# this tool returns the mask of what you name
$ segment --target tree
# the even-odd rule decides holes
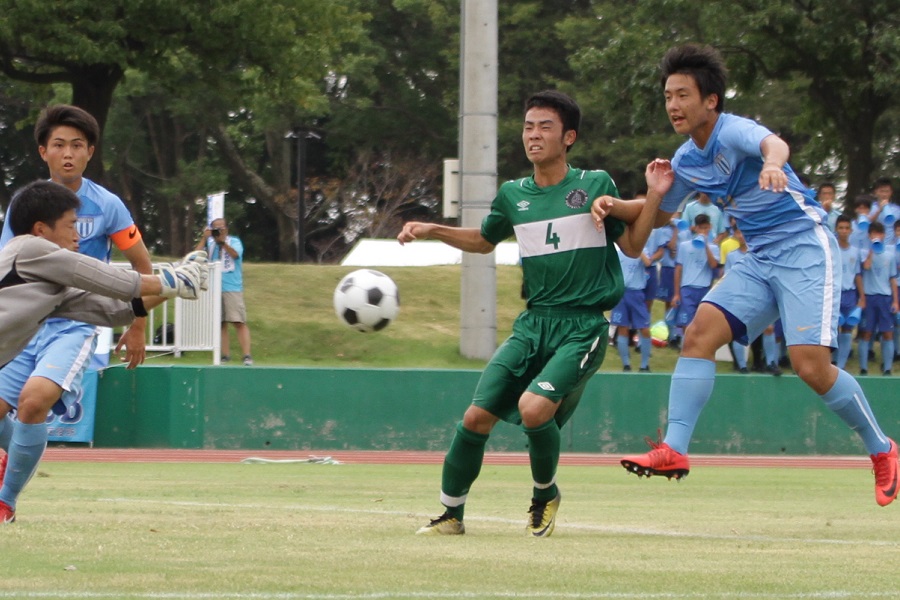
[[[715,0],[699,3],[682,0],[650,0],[639,2],[594,1],[595,19],[585,20],[570,19],[562,25],[571,43],[570,61],[576,74],[575,86],[589,91],[597,110],[613,116],[605,121],[617,127],[629,121],[615,105],[630,107],[632,114],[630,126],[633,136],[658,135],[663,130],[650,127],[650,110],[662,115],[661,97],[654,69],[666,46],[692,41],[712,44],[722,51],[729,66],[734,95],[728,98],[729,105],[750,116],[757,117],[792,141],[792,163],[802,172],[829,178],[844,174],[850,196],[867,188],[873,172],[896,158],[897,134],[883,126],[900,88],[900,45],[898,1],[892,0],[818,2],[811,0]],[[659,137],[644,149],[658,146],[661,155],[670,143]],[[786,101],[794,111],[788,115],[779,100]],[[647,104],[646,98],[654,98],[655,107]],[[885,150],[885,156],[877,156],[879,147]]]

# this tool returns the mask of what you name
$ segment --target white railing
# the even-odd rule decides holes
[[[219,262],[210,262],[209,267],[209,287],[207,291],[202,292],[197,300],[172,299],[149,311],[146,329],[146,348],[148,352],[172,352],[177,358],[183,351],[209,351],[213,353],[213,365],[219,365],[221,361],[221,267]],[[130,269],[130,264],[118,262],[113,265]]]

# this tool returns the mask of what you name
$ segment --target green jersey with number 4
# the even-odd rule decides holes
[[[566,176],[558,185],[539,188],[532,177],[506,182],[501,186],[481,227],[482,236],[495,245],[514,234],[518,244],[529,308],[564,308],[609,310],[617,304],[624,292],[623,276],[614,243],[626,226],[619,220],[607,218],[602,232],[596,231],[590,211],[593,200],[600,195],[619,196],[612,178],[605,171],[587,171],[570,167]]]

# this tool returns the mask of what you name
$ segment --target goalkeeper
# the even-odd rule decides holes
[[[196,299],[201,289],[205,289],[208,275],[206,252],[192,252],[179,267],[164,265],[158,275],[145,275],[111,266],[99,260],[77,253],[79,236],[76,227],[79,198],[64,186],[48,181],[38,181],[24,187],[16,194],[7,213],[10,228],[15,237],[0,251],[0,369],[4,368],[28,343],[48,317],[62,317],[75,319],[96,325],[119,326],[130,324],[136,317],[146,316],[148,310],[173,297]],[[0,460],[0,523],[14,520],[14,501],[34,471],[46,445],[47,431],[44,420],[58,396],[46,406],[19,407],[19,396],[0,400],[0,423],[11,424],[5,416],[13,408],[19,408],[19,421],[0,429],[0,448],[6,449],[15,444],[16,429],[28,429],[32,437],[42,437],[39,443],[26,445],[33,452],[17,453],[14,448]],[[35,417],[26,419],[24,413]]]

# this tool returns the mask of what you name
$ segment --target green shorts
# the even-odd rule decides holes
[[[473,398],[473,404],[509,423],[522,424],[518,407],[519,398],[526,390],[560,404],[554,418],[560,426],[564,425],[576,408],[587,383],[600,367],[604,358],[608,341],[609,322],[600,311],[553,309],[529,309],[519,315],[514,324],[511,336],[497,349],[481,376]]]

